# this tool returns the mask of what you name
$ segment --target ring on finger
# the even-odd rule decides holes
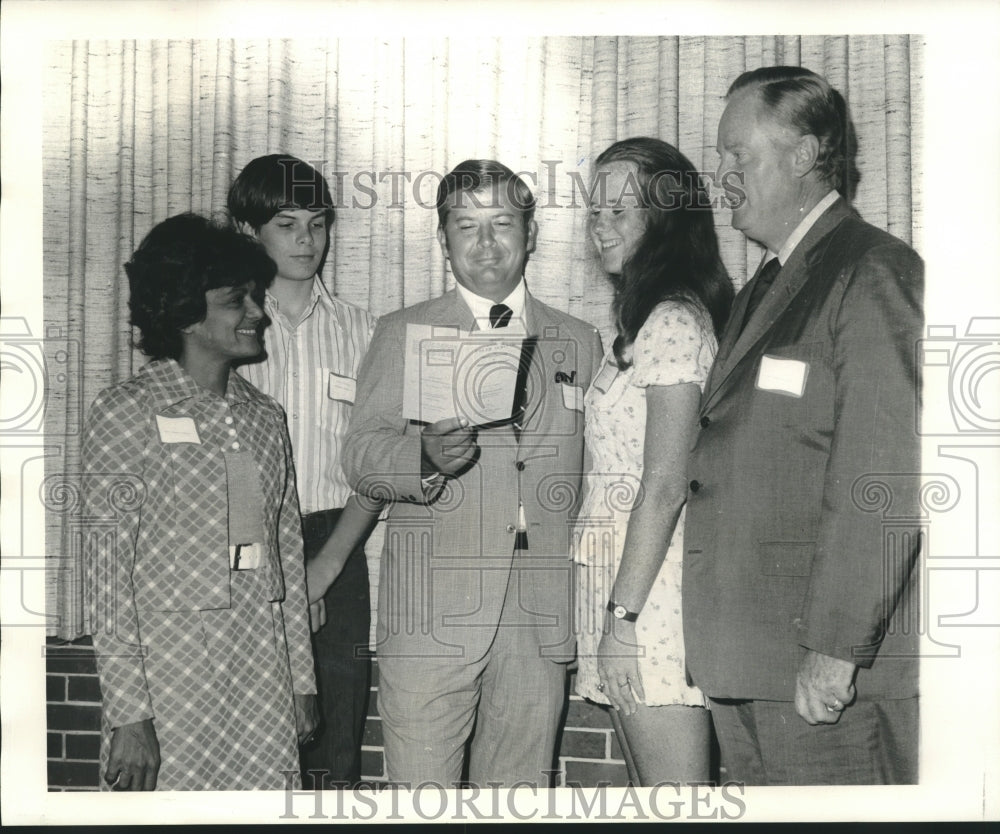
[[[597,690],[601,692],[605,691],[605,683],[602,681],[597,684]]]

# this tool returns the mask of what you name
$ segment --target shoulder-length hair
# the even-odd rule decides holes
[[[636,185],[646,216],[645,230],[635,250],[623,265],[621,276],[616,280],[613,306],[618,334],[613,348],[620,368],[629,367],[623,356],[625,348],[632,343],[651,312],[660,302],[670,299],[703,306],[709,312],[716,335],[721,335],[735,293],[720,256],[709,195],[693,165],[681,152],[667,143],[655,138],[636,137],[618,141],[596,158],[595,166],[617,161],[633,162],[637,169]]]

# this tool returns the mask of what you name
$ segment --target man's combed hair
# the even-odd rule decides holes
[[[232,219],[237,223],[245,223],[257,231],[281,210],[323,210],[328,226],[335,220],[334,202],[326,180],[318,170],[305,161],[286,154],[272,154],[256,158],[246,165],[231,186],[226,204]]]
[[[164,220],[150,231],[125,266],[130,288],[130,323],[140,331],[135,346],[153,359],[170,358],[179,359],[183,348],[182,329],[203,320],[207,312],[206,292],[217,288],[237,286],[252,282],[254,299],[263,306],[264,292],[275,276],[276,266],[259,243],[231,228],[218,225],[200,215],[185,213]]]
[[[852,200],[861,175],[856,166],[857,144],[855,132],[844,97],[821,76],[805,68],[790,66],[774,66],[759,68],[742,74],[730,85],[727,96],[744,89],[755,88],[762,101],[779,121],[803,135],[815,135],[820,145],[816,166],[823,181],[840,192],[845,199]]]
[[[508,167],[495,160],[470,159],[462,162],[444,176],[438,187],[436,203],[440,226],[445,226],[450,208],[450,198],[457,193],[460,199],[467,199],[470,206],[477,207],[498,206],[501,189],[506,194],[509,203],[520,211],[525,230],[533,218],[535,207],[535,198],[529,186]]]
[[[594,161],[597,167],[617,160],[636,164],[639,195],[646,217],[644,232],[634,251],[623,265],[621,275],[616,279],[613,306],[618,334],[614,344],[614,351],[620,369],[630,365],[623,357],[626,348],[631,345],[651,312],[663,300],[702,304],[710,314],[716,335],[721,334],[733,299],[733,288],[720,256],[709,195],[692,163],[674,147],[656,138],[636,137],[615,142]],[[616,195],[608,195],[613,202]]]

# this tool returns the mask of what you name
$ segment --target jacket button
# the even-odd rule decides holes
[[[523,471],[525,467],[525,463],[522,461],[517,461],[515,464],[516,469],[519,471]]]
[[[699,421],[701,428],[707,428],[712,420],[707,416],[702,416]]]
[[[698,492],[701,487],[701,483],[697,480],[691,480],[689,485],[691,492]]]
[[[508,524],[506,527],[506,531],[509,533],[513,533],[517,530],[513,524]]]

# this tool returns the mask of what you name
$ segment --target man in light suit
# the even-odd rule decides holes
[[[798,67],[770,67],[742,74],[731,86],[718,134],[719,181],[732,192],[732,225],[766,248],[763,265],[737,298],[702,400],[699,435],[690,462],[683,588],[686,657],[690,677],[709,697],[728,778],[752,784],[873,784],[917,781],[916,509],[920,457],[914,419],[920,404],[915,349],[921,331],[922,261],[906,244],[862,221],[848,205],[853,138],[844,100],[822,77]]]
[[[387,776],[393,782],[453,785],[465,776],[474,784],[527,782],[545,788],[554,756],[555,736],[565,697],[565,662],[572,658],[570,532],[583,469],[583,394],[602,354],[596,329],[531,297],[522,275],[537,236],[533,197],[526,184],[507,167],[490,160],[468,160],[446,175],[438,189],[439,243],[459,286],[441,297],[381,318],[359,375],[356,400],[345,447],[344,468],[357,492],[391,502],[380,572],[377,642],[379,678],[378,708],[382,721]],[[478,426],[464,416],[424,425],[403,417],[404,372],[413,373],[413,357],[404,357],[408,325],[434,325],[451,334],[505,326],[527,335],[512,418]]]

